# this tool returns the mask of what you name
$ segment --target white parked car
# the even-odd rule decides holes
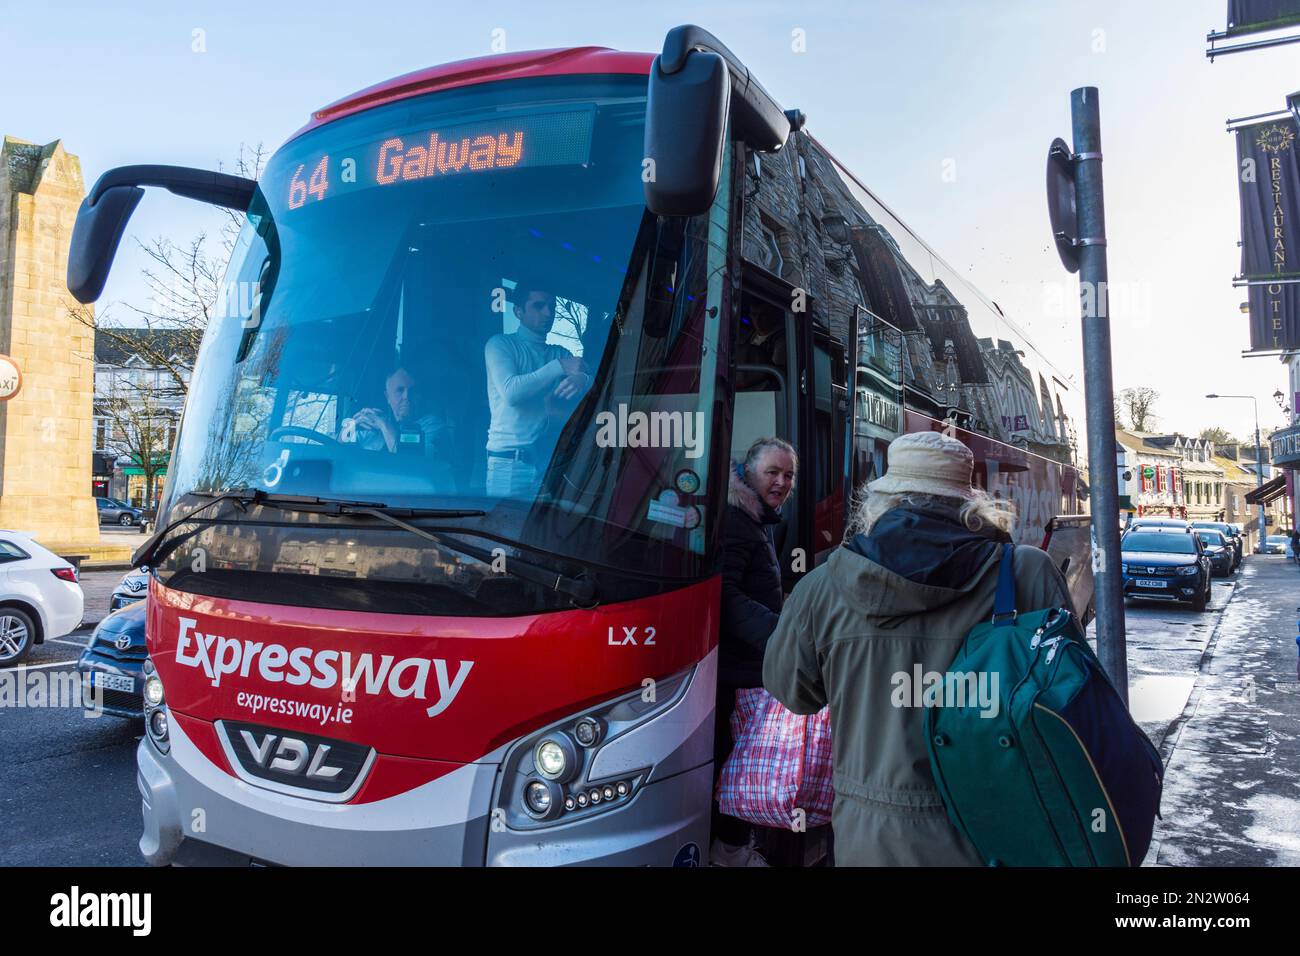
[[[25,532],[0,530],[0,667],[12,666],[25,659],[34,645],[69,633],[81,625],[84,600],[77,569],[35,541]]]

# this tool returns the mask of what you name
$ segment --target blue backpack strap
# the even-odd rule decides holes
[[[992,619],[993,626],[1009,626],[1014,623],[1017,613],[1015,606],[1014,555],[1015,544],[1003,544],[1003,552],[999,568]]]

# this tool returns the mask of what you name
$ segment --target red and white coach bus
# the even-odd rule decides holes
[[[135,557],[149,568],[147,731],[138,752],[145,858],[152,863],[395,864],[693,864],[707,855],[723,513],[729,460],[762,434],[782,435],[801,451],[801,476],[782,529],[782,560],[791,585],[842,540],[848,489],[884,470],[887,441],[904,430],[947,428],[976,450],[979,482],[1018,503],[1024,539],[1039,544],[1052,517],[1081,511],[1083,427],[1072,382],[804,131],[802,114],[781,109],[734,56],[704,30],[672,30],[659,57],[591,47],[499,55],[432,68],[379,84],[321,109],[273,155],[260,181],[170,166],[127,166],[104,173],[82,206],[71,250],[68,286],[82,302],[98,298],[126,223],[147,185],[247,213],[218,310],[202,343],[154,534]]]

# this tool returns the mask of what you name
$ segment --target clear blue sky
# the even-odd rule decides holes
[[[1238,357],[1248,342],[1242,292],[1229,285],[1238,265],[1235,153],[1223,120],[1279,108],[1300,77],[1300,46],[1222,58],[1211,65],[1204,55],[1204,35],[1225,22],[1225,0],[938,0],[829,2],[565,3],[290,3],[69,0],[8,6],[0,31],[0,55],[8,81],[0,115],[0,132],[41,143],[59,138],[81,159],[88,184],[111,165],[159,162],[210,167],[232,160],[242,142],[276,146],[322,104],[382,79],[431,64],[486,54],[499,28],[510,50],[593,44],[653,52],[670,26],[693,21],[712,30],[745,60],[782,104],[805,109],[811,130],[942,254],[1066,367],[1077,367],[1076,288],[1049,246],[1043,192],[1043,155],[1052,136],[1068,136],[1070,89],[1095,84],[1101,94],[1117,387],[1141,384],[1159,389],[1161,426],[1191,432],[1219,423],[1244,436],[1253,428],[1249,402],[1207,402],[1205,391],[1256,394],[1266,430],[1281,423],[1271,393],[1287,384],[1277,359]],[[135,236],[186,238],[218,221],[193,204],[152,190],[131,224]],[[122,255],[102,303],[139,296],[138,255]],[[795,29],[805,31],[806,53],[791,49]],[[206,52],[194,52],[194,30],[202,30]]]

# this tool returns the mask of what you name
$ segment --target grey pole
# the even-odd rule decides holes
[[[1094,86],[1076,89],[1071,94],[1073,150],[1075,157],[1075,191],[1079,238],[1079,264],[1091,512],[1094,541],[1094,585],[1098,656],[1119,694],[1128,703],[1128,685],[1119,524],[1118,481],[1115,448],[1111,344],[1108,302],[1102,164],[1098,91]]]

